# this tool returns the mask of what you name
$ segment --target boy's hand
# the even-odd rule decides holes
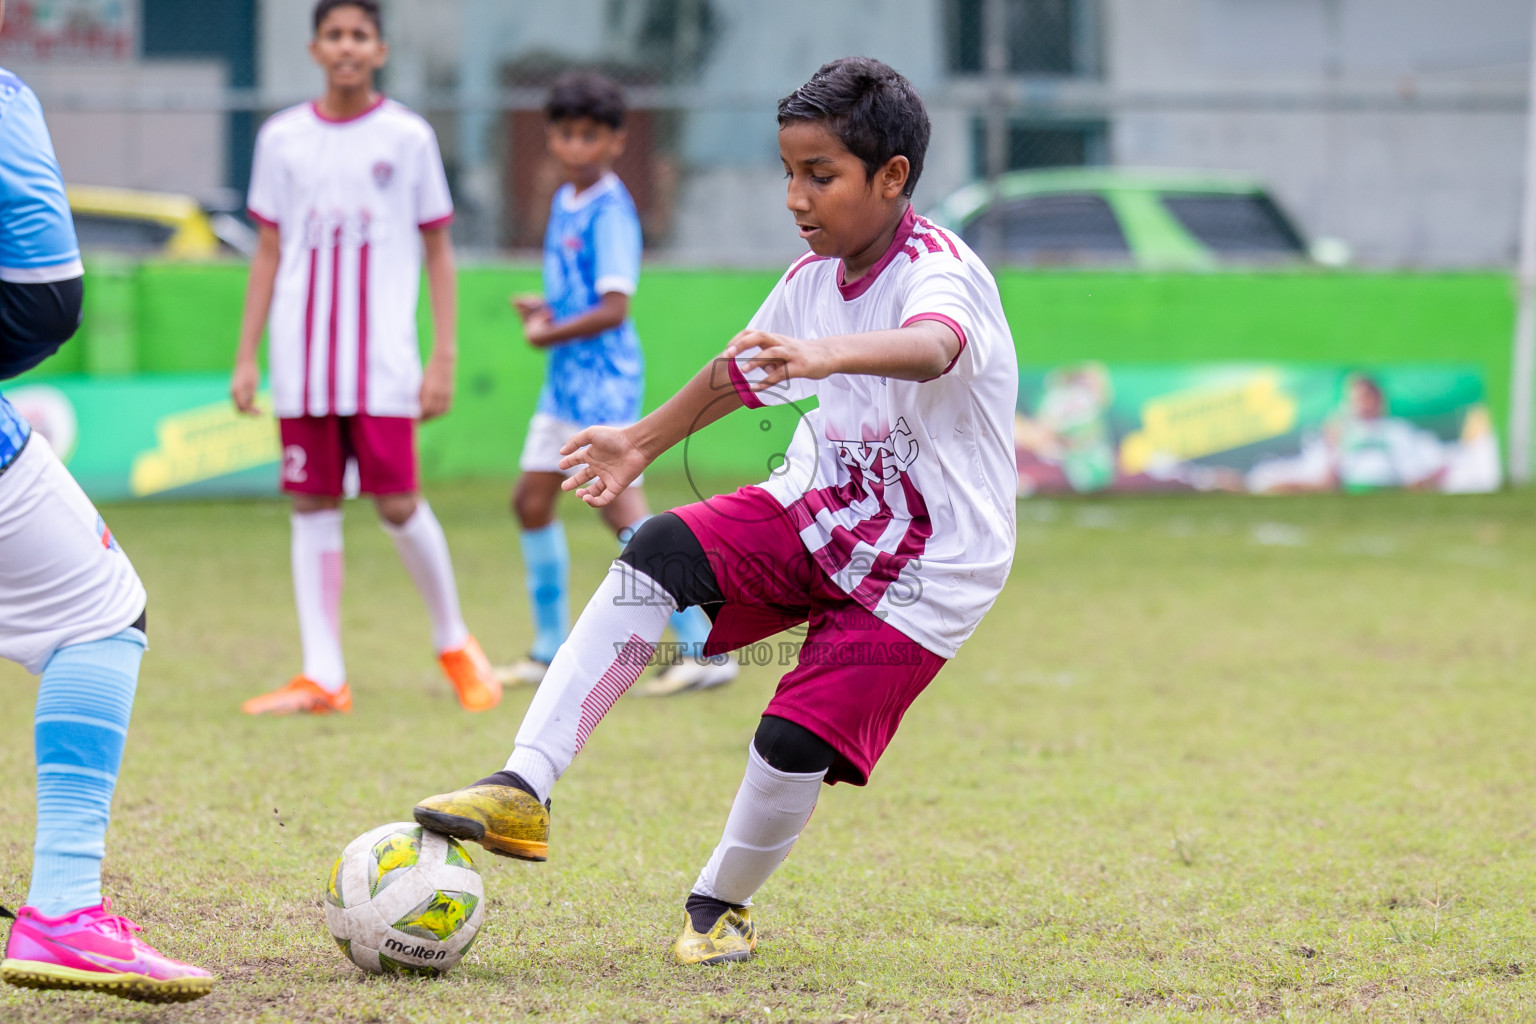
[[[649,461],[624,429],[606,426],[592,426],[584,429],[571,437],[562,448],[561,470],[567,470],[578,467],[576,473],[562,481],[562,490],[575,490],[585,503],[594,508],[599,508],[611,502],[644,471]]]
[[[547,306],[543,306],[525,316],[523,326],[526,340],[535,347],[542,347],[549,342],[554,331],[554,323],[553,318]]]
[[[792,378],[823,379],[837,371],[834,350],[828,345],[752,329],[746,329],[737,334],[723,353],[726,358],[734,360],[744,351],[755,348],[760,350],[741,362],[743,372],[756,369],[765,371],[761,380],[749,381],[752,392],[761,392]]]
[[[529,317],[542,310],[546,310],[547,306],[541,296],[528,294],[510,297],[508,301],[513,307],[522,319],[526,321]]]
[[[231,397],[238,411],[247,415],[259,415],[261,411],[257,405],[255,399],[260,383],[260,371],[255,361],[241,361],[236,363],[231,379],[230,390]]]
[[[453,361],[434,354],[425,368],[419,398],[421,413],[420,418],[424,421],[440,416],[448,412],[452,402],[454,386],[454,368]]]

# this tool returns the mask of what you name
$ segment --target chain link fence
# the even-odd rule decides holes
[[[705,0],[570,0],[512,5],[498,0],[394,0],[384,5],[391,56],[380,86],[427,117],[438,133],[460,213],[455,229],[460,246],[477,255],[532,254],[560,174],[544,151],[542,106],[549,82],[569,68],[600,70],[624,85],[631,108],[627,148],[616,169],[638,201],[652,259],[716,265],[777,266],[800,249],[784,203],[775,139],[774,105],[825,60],[854,52],[880,57],[910,76],[928,101],[935,129],[917,205],[975,223],[968,238],[1000,260],[1039,264],[1146,263],[1148,212],[1115,191],[1130,168],[1174,170],[1186,210],[1201,193],[1262,186],[1265,199],[1231,215],[1162,209],[1163,246],[1222,257],[1221,245],[1251,234],[1271,246],[1289,230],[1306,258],[1306,238],[1340,236],[1364,265],[1453,266],[1504,264],[1512,255],[1519,200],[1529,10],[1513,0],[1470,0],[1480,17],[1443,20],[1434,0],[1405,0],[1391,9],[1362,0],[1282,4],[1229,0],[1170,6],[1115,0]],[[307,54],[312,0],[8,0],[0,62],[27,77],[45,101],[66,175],[76,182],[187,193],[229,205],[245,186],[255,131],[265,115],[316,94],[321,81]],[[1053,168],[1060,197],[1021,217],[979,215],[1048,185]],[[1046,228],[1066,232],[1065,241],[1029,245]]]

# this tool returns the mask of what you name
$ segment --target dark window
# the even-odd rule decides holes
[[[1018,75],[1093,75],[1090,5],[1094,0],[1004,0],[1008,73]],[[945,6],[949,71],[959,74],[979,74],[985,70],[984,11],[987,0],[948,0]]]
[[[1089,194],[1065,194],[1033,197],[1008,201],[975,217],[963,227],[961,234],[966,242],[984,253],[993,245],[1000,244],[1004,254],[1010,261],[1040,264],[1127,262],[1130,256],[1129,247],[1112,208],[1104,198]]]
[[[84,250],[105,250],[140,253],[156,252],[163,248],[174,233],[174,228],[157,222],[74,212],[73,219],[80,246]]]
[[[143,0],[140,10],[141,55],[150,59],[207,58],[223,60],[227,68],[229,86],[240,90],[254,87],[256,83],[256,51],[257,31],[256,0]],[[258,126],[256,116],[250,111],[229,112],[226,151],[228,185],[243,193],[247,187],[255,135]]]
[[[1305,245],[1297,232],[1268,196],[1261,194],[1218,195],[1196,194],[1182,195],[1170,194],[1162,197],[1163,204],[1192,235],[1218,255],[1260,258],[1299,258],[1306,255]]]

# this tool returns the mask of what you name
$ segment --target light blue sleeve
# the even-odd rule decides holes
[[[62,178],[37,96],[18,78],[0,68],[0,281],[19,283],[48,283],[76,278],[83,275],[78,244]]]
[[[633,296],[638,286],[642,249],[641,225],[633,206],[627,202],[604,202],[596,213],[592,226],[595,269],[594,276],[594,294],[599,297],[612,291]]]

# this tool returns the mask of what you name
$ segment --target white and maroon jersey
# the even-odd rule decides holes
[[[839,373],[819,381],[795,379],[754,395],[746,384],[762,372],[745,370],[737,359],[728,370],[746,405],[820,402],[802,417],[784,464],[762,487],[788,509],[808,550],[837,585],[865,607],[937,655],[952,658],[994,602],[1008,575],[1015,549],[1017,476],[1013,434],[1018,378],[1015,350],[993,277],[964,242],[908,211],[889,250],[869,272],[851,285],[842,284],[842,261],[806,254],[789,268],[751,322],[753,328],[805,339],[892,329],[930,318],[953,328],[962,348],[941,376],[920,382]]]
[[[452,204],[435,135],[424,119],[400,104],[382,98],[370,111],[346,121],[326,120],[313,103],[296,106],[274,115],[261,129],[256,144],[248,206],[253,219],[280,230],[282,255],[268,321],[270,378],[276,415],[283,417],[364,412],[379,416],[418,417],[422,368],[415,326],[421,269],[421,232],[451,222]]]

